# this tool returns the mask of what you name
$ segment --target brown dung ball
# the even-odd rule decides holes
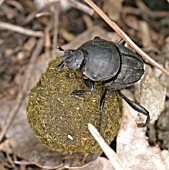
[[[86,154],[91,153],[96,153],[101,154],[102,150],[96,142],[90,133],[88,129],[88,123],[93,124],[99,130],[100,119],[99,106],[101,97],[104,92],[104,86],[102,83],[98,82],[95,83],[95,89],[93,93],[79,96],[73,95],[72,92],[79,89],[88,89],[84,83],[83,78],[80,72],[74,70],[70,70],[65,66],[59,70],[56,67],[62,59],[59,56],[58,58],[50,62],[46,71],[42,75],[39,81],[31,91],[29,95],[29,101],[27,111],[27,118],[32,128],[37,136],[43,144],[52,150],[64,152],[69,153],[82,152]],[[103,110],[102,119],[101,131],[100,132],[103,137],[108,144],[112,142],[114,138],[117,134],[120,127],[121,119],[121,98],[116,91],[110,90],[107,93],[105,103]]]

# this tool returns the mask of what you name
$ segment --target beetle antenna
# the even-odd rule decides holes
[[[57,49],[60,51],[64,51],[64,50],[61,46],[57,46]]]
[[[64,61],[63,61],[55,67],[58,69],[61,69],[64,65]],[[64,50],[61,46],[57,46],[57,49],[60,51],[64,51]]]

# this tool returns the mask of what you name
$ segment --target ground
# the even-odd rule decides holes
[[[76,164],[72,164],[72,160],[81,161],[82,157],[73,155],[63,161],[60,153],[47,150],[38,140],[31,129],[26,117],[28,95],[31,89],[32,89],[47,66],[49,61],[63,54],[57,50],[57,46],[62,46],[63,49],[76,48],[85,42],[97,36],[116,42],[122,38],[108,24],[83,1],[66,1],[59,4],[58,2],[51,5],[47,5],[49,0],[45,1],[46,5],[42,8],[42,1],[36,0],[36,3],[30,0],[25,1],[17,0],[0,1],[0,82],[1,86],[0,93],[0,169],[30,169],[53,168],[60,168],[66,165],[67,167],[76,166]],[[168,155],[169,143],[168,137],[169,125],[168,121],[169,117],[168,105],[169,101],[169,76],[165,73],[159,70],[156,66],[145,59],[146,64],[145,75],[140,82],[135,86],[130,87],[124,92],[129,96],[134,97],[140,103],[149,109],[151,117],[151,124],[145,129],[137,129],[136,122],[140,120],[136,113],[130,118],[125,113],[131,109],[124,106],[124,114],[120,131],[117,137],[117,142],[113,142],[120,160],[124,163],[122,153],[128,157],[134,157],[135,165],[138,154],[149,155],[148,162],[151,157],[152,154],[163,155]],[[158,1],[138,0],[140,1],[122,0],[115,1],[111,0],[104,1],[100,0],[94,1],[107,15],[113,21],[145,52],[154,60],[163,67],[169,70],[169,4],[167,0]],[[120,142],[124,140],[124,136],[132,138],[131,144],[135,143],[136,148],[130,148],[132,153],[127,156],[127,152],[124,148],[123,152],[120,152],[120,147],[129,145]],[[151,150],[137,150],[141,145],[137,146],[136,142],[139,137],[146,145],[151,145]],[[96,163],[95,167],[99,169],[101,162],[104,166],[109,164],[108,160],[104,159]],[[158,154],[155,150],[155,146],[159,146],[161,150]],[[160,166],[154,165],[153,169],[158,169]],[[134,166],[131,164],[132,169],[139,168]],[[148,137],[150,143],[146,143]],[[130,128],[130,134],[127,133]],[[158,165],[162,162],[158,161]],[[143,165],[140,169],[144,169]],[[144,162],[148,167],[150,166]]]

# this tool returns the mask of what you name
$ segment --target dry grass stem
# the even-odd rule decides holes
[[[43,32],[39,31],[35,31],[28,29],[24,28],[20,26],[15,25],[0,21],[0,29],[5,29],[16,32],[22,34],[29,36],[38,37],[42,37],[44,35]]]
[[[122,164],[118,158],[116,154],[109,146],[104,140],[97,130],[93,125],[89,123],[88,126],[88,128],[90,132],[95,139],[98,143],[106,155],[109,159],[115,170],[124,170],[124,167],[123,169]]]
[[[58,31],[59,17],[59,6],[60,6],[59,2],[55,2],[57,3],[54,3],[54,12],[53,10],[54,14],[54,18],[53,16],[54,22],[53,20],[54,24],[53,22],[54,26],[53,27],[53,33],[54,31],[53,36],[52,51],[52,54],[54,50],[57,49],[57,41]]]
[[[86,13],[87,15],[88,13],[91,17],[94,13],[94,10],[83,4],[75,0],[67,0],[67,1],[71,6],[80,10]]]
[[[1,4],[5,1],[4,0],[0,0],[0,5],[3,5]]]

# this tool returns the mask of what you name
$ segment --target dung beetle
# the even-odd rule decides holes
[[[71,69],[81,70],[84,76],[84,81],[89,90],[74,90],[72,94],[78,95],[82,95],[88,93],[94,92],[94,82],[99,81],[103,82],[105,89],[104,93],[101,98],[100,103],[100,126],[101,128],[102,113],[105,101],[106,94],[108,89],[112,89],[116,90],[123,99],[135,110],[147,116],[146,122],[137,124],[140,127],[144,127],[148,125],[150,120],[150,116],[148,111],[140,105],[132,101],[123,94],[122,94],[120,90],[136,82],[141,78],[144,73],[144,63],[142,57],[130,49],[124,46],[126,41],[122,40],[117,44],[113,42],[102,39],[96,36],[94,39],[87,42],[81,45],[78,49],[74,50],[75,49],[64,50],[60,47],[58,49],[64,51],[63,61],[56,68],[60,68],[64,65]]]

